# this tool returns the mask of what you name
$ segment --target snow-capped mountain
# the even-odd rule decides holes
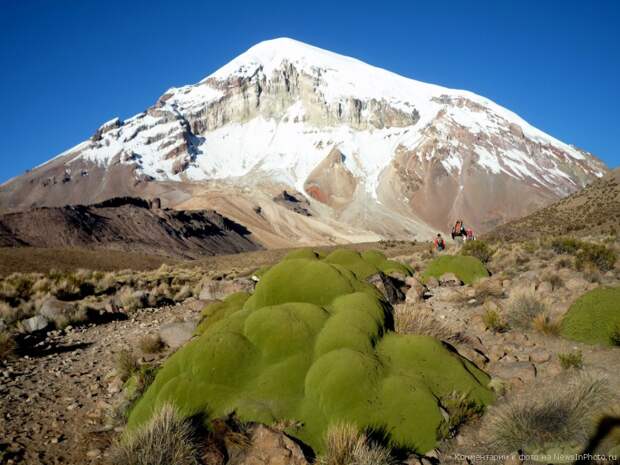
[[[598,159],[535,128],[514,113],[477,94],[419,82],[361,62],[290,39],[262,41],[198,83],[166,91],[150,109],[122,122],[118,117],[102,125],[92,137],[24,176],[0,187],[0,209],[99,199],[117,194],[161,195],[170,206],[224,208],[223,213],[262,231],[266,243],[274,236],[297,240],[346,240],[348,233],[356,238],[429,236],[435,229],[445,230],[457,216],[481,230],[504,220],[520,216],[553,200],[573,192],[608,170]],[[308,202],[310,215],[299,225],[300,215],[273,201],[275,194],[287,190],[299,201]],[[312,230],[318,237],[311,237],[301,232]]]

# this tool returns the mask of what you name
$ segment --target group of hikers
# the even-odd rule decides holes
[[[454,225],[451,232],[451,236],[458,246],[462,245],[466,241],[476,240],[475,239],[474,231],[470,228],[466,228],[462,219],[458,219]],[[439,232],[434,240],[434,246],[436,250],[441,251],[446,250],[446,243],[440,232]]]

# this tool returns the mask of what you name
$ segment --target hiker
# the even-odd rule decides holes
[[[475,240],[475,236],[473,231],[474,230],[470,228],[466,230],[466,239],[467,241],[471,241]]]
[[[466,237],[466,230],[462,219],[458,219],[452,229],[451,235],[453,240],[455,240],[458,246],[462,245]]]
[[[434,245],[436,250],[441,251],[445,250],[446,246],[445,241],[441,235],[439,232],[434,240]]]

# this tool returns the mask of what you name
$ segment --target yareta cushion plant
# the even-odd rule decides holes
[[[611,345],[620,345],[620,287],[600,287],[592,290],[579,297],[571,306],[564,317],[561,326],[561,334],[566,338],[590,344]]]
[[[438,278],[444,274],[449,272],[453,273],[462,281],[466,284],[471,284],[477,280],[489,276],[489,272],[481,261],[473,256],[452,255],[444,255],[433,260],[424,271],[421,278],[425,281],[431,276]]]
[[[323,449],[325,432],[330,424],[340,422],[354,423],[361,428],[375,428],[384,431],[393,445],[423,452],[431,450],[448,427],[439,404],[457,395],[482,408],[493,400],[493,394],[487,387],[490,377],[433,337],[396,335],[391,326],[391,308],[378,291],[361,278],[378,267],[358,254],[354,258],[346,251],[325,257],[287,258],[264,274],[252,295],[241,293],[233,294],[223,302],[210,305],[199,328],[199,335],[174,354],[162,367],[153,383],[131,412],[128,425],[129,431],[144,423],[167,402],[171,402],[187,415],[205,412],[212,418],[235,412],[241,420],[269,423],[284,419],[299,422],[302,426],[291,433],[320,453]]]

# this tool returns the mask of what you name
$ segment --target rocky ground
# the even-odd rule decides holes
[[[0,378],[0,464],[22,463],[30,465],[75,464],[93,464],[104,463],[107,452],[118,431],[114,431],[110,417],[122,386],[114,371],[118,353],[124,349],[135,351],[139,341],[145,334],[156,333],[162,325],[181,319],[192,319],[198,315],[203,305],[194,300],[178,306],[138,310],[129,319],[112,321],[106,324],[85,326],[51,333],[36,346],[21,356],[0,363]],[[165,357],[169,349],[160,354],[144,356],[149,362]]]

